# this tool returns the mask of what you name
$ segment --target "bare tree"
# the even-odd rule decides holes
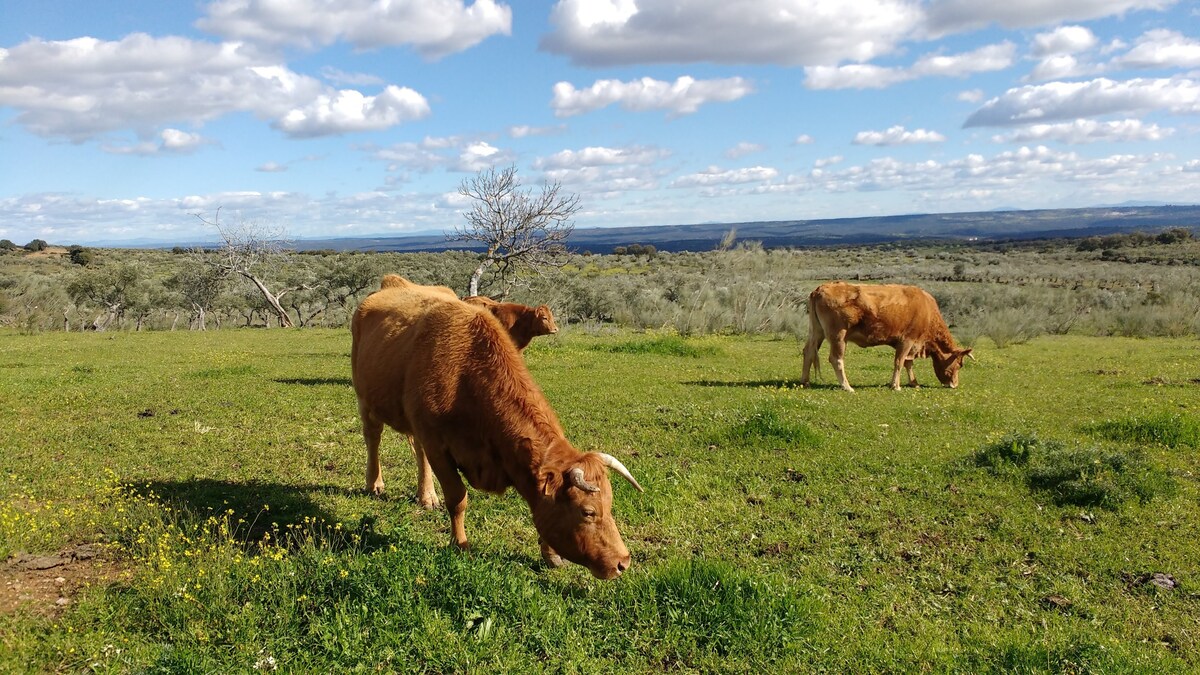
[[[494,167],[480,171],[474,177],[463,180],[458,193],[472,200],[472,206],[465,214],[466,224],[457,226],[448,238],[452,241],[476,242],[484,245],[485,251],[469,282],[469,295],[478,295],[481,278],[490,268],[495,279],[509,281],[521,268],[538,272],[548,267],[561,267],[565,262],[565,241],[574,229],[571,219],[580,207],[579,195],[562,193],[560,182],[545,184],[539,193],[523,189],[514,166],[497,171]]]
[[[232,225],[220,223],[220,207],[211,222],[199,214],[193,214],[204,223],[216,229],[224,242],[216,254],[202,254],[204,262],[222,271],[226,275],[239,275],[255,286],[277,317],[281,327],[293,327],[293,322],[281,303],[282,297],[292,291],[308,287],[304,285],[273,291],[268,287],[264,271],[270,262],[281,256],[286,242],[286,232],[282,229],[271,229],[258,224],[242,220]]]

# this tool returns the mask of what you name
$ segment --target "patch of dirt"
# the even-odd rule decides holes
[[[52,555],[16,554],[0,565],[0,614],[13,614],[22,608],[43,616],[58,616],[70,605],[81,590],[92,586],[109,584],[129,575],[121,566],[105,557],[103,547],[95,544],[83,544]]]

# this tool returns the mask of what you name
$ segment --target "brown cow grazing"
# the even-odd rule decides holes
[[[430,472],[439,480],[451,520],[453,542],[461,548],[468,547],[463,521],[468,499],[462,476],[475,488],[499,494],[512,486],[529,504],[544,559],[552,566],[561,565],[563,558],[587,567],[596,578],[615,578],[630,565],[630,556],[612,517],[612,489],[606,469],[611,468],[642,490],[627,469],[611,455],[579,452],[568,441],[554,412],[531,377],[518,351],[495,317],[436,288],[420,286],[397,277],[361,302],[352,319],[351,368],[367,450],[367,490],[382,491],[378,450],[384,424],[412,437],[420,468],[418,490],[422,500],[433,495]]]
[[[507,330],[519,350],[524,350],[534,337],[558,333],[550,308],[545,304],[533,307],[515,303],[499,302],[485,296],[470,296],[463,299],[464,302],[485,308],[493,314]]]
[[[914,358],[931,356],[936,377],[943,385],[953,388],[958,386],[958,373],[965,357],[971,356],[972,349],[959,349],[948,329],[932,296],[918,287],[901,285],[857,285],[836,281],[820,285],[808,297],[810,332],[805,346],[801,386],[808,386],[810,365],[819,368],[818,351],[824,338],[828,337],[831,343],[829,359],[844,390],[853,391],[846,377],[844,366],[845,345],[847,340],[861,347],[888,345],[896,350],[891,388],[900,389],[900,370],[906,368],[910,386],[918,386],[913,369]]]

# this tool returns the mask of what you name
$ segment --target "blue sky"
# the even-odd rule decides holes
[[[299,239],[447,231],[463,220],[459,185],[481,168],[514,166],[528,188],[553,180],[581,197],[577,227],[828,218],[1018,208],[1081,207],[1137,201],[1196,204],[1200,181],[1200,4],[1168,0],[855,0],[567,0],[535,2],[488,0],[215,0],[209,2],[0,0],[0,238],[58,243],[185,242],[216,237],[195,215],[254,223]]]

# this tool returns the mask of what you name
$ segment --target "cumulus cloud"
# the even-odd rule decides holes
[[[869,64],[848,64],[840,66],[815,66],[805,68],[805,86],[811,89],[877,89],[923,77],[963,77],[976,73],[1003,70],[1013,63],[1016,46],[1009,42],[984,46],[972,51],[955,55],[929,54],[922,56],[910,67],[886,67]]]
[[[1070,144],[1078,144],[1098,142],[1156,141],[1163,140],[1174,133],[1174,129],[1160,127],[1156,124],[1148,124],[1136,119],[1102,122],[1092,120],[1081,119],[1070,122],[1051,124],[1034,124],[1007,134],[993,136],[994,141],[1004,143],[1039,143],[1049,141],[1055,141]]]
[[[1009,0],[1005,2],[979,2],[975,0],[932,0],[927,7],[926,27],[933,36],[976,29],[992,24],[998,24],[1007,28],[1025,28],[1121,15],[1138,10],[1162,10],[1174,4],[1177,0],[1059,0],[1055,2],[1046,2],[1042,0]]]
[[[841,3],[798,0],[762,0],[755,2],[729,2],[725,0],[692,0],[687,3],[664,0],[558,0],[551,13],[552,32],[541,40],[542,49],[569,57],[576,65],[603,66],[655,63],[687,63],[702,62],[736,64],[820,65],[844,61],[865,61],[894,51],[899,43],[919,25],[922,15],[917,5],[905,0],[865,0]]]
[[[35,134],[81,142],[118,130],[130,130],[144,138],[162,133],[161,129],[185,122],[198,125],[230,113],[247,112],[300,136],[381,128],[419,117],[428,108],[421,96],[412,90],[391,86],[375,97],[352,90],[335,91],[317,79],[296,73],[245,44],[212,43],[177,37],[158,38],[134,33],[116,42],[87,37],[63,41],[30,40],[10,49],[0,49],[0,105],[17,109],[16,122]]]
[[[410,46],[427,59],[435,59],[468,49],[495,34],[511,34],[512,12],[509,6],[490,0],[476,0],[469,6],[458,0],[216,0],[207,6],[207,16],[197,22],[198,28],[231,40],[240,40],[269,45],[296,45],[313,48],[343,41],[361,49]]]
[[[865,131],[857,133],[852,143],[858,145],[891,146],[924,143],[937,143],[946,141],[945,136],[937,132],[920,129],[909,131],[902,126],[896,125],[884,131]]]
[[[794,139],[793,143],[796,145],[805,145],[814,143],[815,139],[811,135],[807,134],[800,134]]]
[[[1079,119],[1104,115],[1162,110],[1180,114],[1200,113],[1200,82],[1184,77],[1179,78],[1137,79],[1118,81],[1102,78],[1081,82],[1053,82],[1010,89],[1000,96],[989,100],[966,120],[964,127],[995,126],[1006,126]]]
[[[212,142],[198,134],[170,128],[161,130],[157,141],[144,141],[134,144],[106,143],[101,146],[102,151],[112,154],[123,154],[149,156],[168,154],[186,154],[192,152],[201,146]]]
[[[957,100],[970,103],[977,103],[983,100],[984,97],[984,93],[982,89],[972,89],[960,92],[957,96]]]
[[[1095,35],[1088,29],[1082,26],[1073,25],[1071,26],[1061,26],[1048,33],[1042,33],[1035,35],[1032,41],[1031,54],[1039,58],[1050,56],[1066,54],[1074,54],[1089,50],[1095,47],[1098,41]]]
[[[552,105],[556,116],[567,117],[589,112],[616,104],[629,111],[667,110],[672,117],[694,113],[705,103],[734,101],[754,92],[753,86],[748,81],[738,77],[715,80],[697,80],[688,76],[681,76],[672,83],[657,80],[647,77],[628,82],[616,80],[599,80],[586,89],[577,89],[569,82],[559,82],[554,85]]]
[[[293,137],[311,137],[332,135],[353,132],[382,130],[405,122],[423,118],[430,113],[429,105],[423,96],[411,89],[392,85],[376,96],[366,96],[355,90],[342,90],[330,95],[321,95],[304,107],[291,109],[274,125]]]
[[[327,81],[340,86],[346,85],[363,86],[376,86],[384,84],[384,80],[378,76],[361,73],[350,73],[329,65],[321,67],[320,72],[321,76]]]
[[[711,187],[725,185],[732,185],[759,182],[770,180],[778,176],[778,171],[772,167],[755,166],[746,168],[723,170],[717,167],[710,167],[704,171],[683,176],[671,182],[670,187],[675,188],[698,187]]]

